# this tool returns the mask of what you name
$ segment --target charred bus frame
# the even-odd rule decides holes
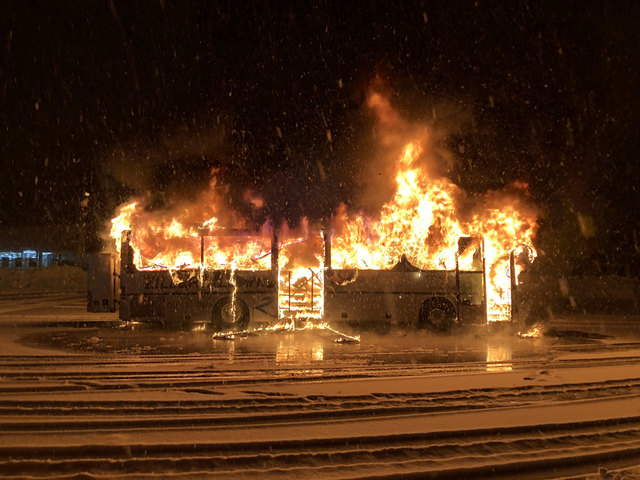
[[[458,251],[463,252],[475,243],[477,268],[470,270],[460,270],[457,253],[455,270],[424,270],[416,267],[403,255],[395,266],[389,270],[359,269],[333,269],[331,257],[331,235],[325,235],[325,314],[353,328],[371,328],[384,331],[393,327],[411,327],[442,332],[449,331],[457,325],[473,323],[482,324],[487,321],[487,310],[483,242],[467,237],[459,238]]]
[[[475,242],[475,269],[461,270],[456,257],[456,268],[452,270],[423,270],[412,265],[404,255],[391,270],[357,269],[333,269],[331,261],[331,236],[324,233],[324,316],[328,321],[344,324],[355,329],[385,330],[394,326],[447,331],[461,324],[487,324],[486,284],[483,243],[467,237],[459,238],[458,249],[461,253]],[[246,270],[186,268],[177,270],[161,269],[139,269],[135,266],[130,241],[131,232],[124,232],[122,242],[120,268],[120,319],[128,321],[133,319],[169,325],[208,324],[215,330],[242,330],[250,326],[264,325],[278,320],[278,259],[279,251],[277,237],[273,234],[270,252],[270,270]],[[229,230],[201,234],[201,265],[205,264],[205,237],[213,235],[226,235],[246,238],[255,233],[239,230]],[[512,278],[512,300],[515,300],[515,286]]]
[[[121,248],[120,283],[120,319],[126,321],[134,319],[175,326],[190,326],[196,324],[210,325],[214,330],[243,330],[251,323],[268,323],[277,318],[277,272],[278,256],[277,241],[273,240],[270,252],[272,267],[268,270],[260,270],[188,268],[174,270],[164,269],[139,269],[134,265],[133,250],[130,244],[131,231],[123,232]],[[246,238],[256,232],[228,229],[212,232],[203,231],[199,237],[200,245],[200,264],[205,266],[205,239],[210,236],[236,236]]]

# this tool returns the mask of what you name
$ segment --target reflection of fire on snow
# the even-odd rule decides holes
[[[233,364],[235,360],[235,343],[233,342],[229,342],[228,351],[228,362],[229,364]]]
[[[487,372],[504,372],[512,370],[512,351],[511,344],[507,341],[496,342],[490,341],[486,345],[486,350],[487,354],[486,359],[487,366],[486,367]]]
[[[278,346],[275,359],[277,363],[299,363],[322,362],[324,359],[324,346],[320,343],[315,343],[309,346],[287,343],[281,341]]]

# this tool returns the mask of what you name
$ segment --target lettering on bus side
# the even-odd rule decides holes
[[[144,282],[144,290],[154,290],[167,288],[171,288],[173,282],[169,276],[164,272],[145,273],[143,275]]]
[[[144,277],[144,290],[162,290],[166,289],[175,290],[198,290],[199,284],[198,276],[183,276],[182,281],[174,281],[170,275],[166,272],[153,272],[153,274],[146,274]]]
[[[237,284],[239,288],[260,288],[267,289],[274,288],[274,283],[270,277],[253,275],[245,276],[238,275]]]
[[[216,270],[214,271],[206,272],[204,279],[204,286],[208,288],[227,288],[231,286],[229,273],[225,270]]]
[[[144,290],[180,290],[197,291],[200,287],[200,280],[198,275],[188,271],[177,273],[178,281],[175,281],[168,272],[143,272],[142,277],[144,282],[143,286]],[[239,289],[271,289],[275,288],[275,284],[270,276],[246,274],[247,275],[237,275],[236,280],[236,284]],[[216,288],[227,289],[233,288],[230,276],[230,272],[225,270],[214,271],[206,272],[202,286],[206,289]]]
[[[235,282],[239,290],[255,289],[253,288],[264,289],[273,289],[275,285],[270,276],[249,274],[236,274]],[[229,271],[222,270],[220,271],[216,271],[208,272],[204,282],[204,288],[231,288],[232,286]]]
[[[277,316],[277,308],[274,308],[277,302],[275,297],[268,295],[261,295],[258,296],[254,305],[255,310],[259,311],[266,315]]]

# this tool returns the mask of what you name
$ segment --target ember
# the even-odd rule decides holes
[[[537,338],[542,336],[542,325],[538,323],[537,323],[531,327],[528,331],[524,332],[518,332],[518,335],[523,338]]]

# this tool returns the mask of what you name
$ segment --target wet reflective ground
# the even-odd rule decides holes
[[[11,468],[21,478],[75,478],[91,476],[186,478],[247,478],[259,469],[259,478],[328,478],[332,470],[337,478],[406,473],[407,464],[423,479],[432,472],[453,472],[463,464],[483,478],[513,464],[513,479],[544,461],[545,471],[536,478],[557,478],[565,464],[581,466],[571,475],[637,464],[640,333],[635,318],[574,316],[550,322],[543,337],[523,338],[506,329],[485,328],[438,336],[417,330],[400,330],[384,335],[363,331],[360,343],[336,342],[344,336],[324,329],[214,339],[213,332],[160,330],[141,324],[121,325],[115,314],[90,315],[83,311],[85,301],[79,299],[0,301],[0,334],[2,407],[1,430],[6,430],[0,472]]]
[[[596,351],[616,355],[619,351],[640,349],[640,320],[635,317],[574,316],[556,319],[544,327],[545,335],[538,338],[521,338],[508,329],[494,330],[483,328],[458,332],[450,335],[437,335],[415,330],[398,330],[386,335],[361,331],[361,343],[339,342],[345,338],[328,330],[277,332],[222,340],[213,338],[212,332],[168,330],[153,328],[147,324],[120,324],[116,314],[86,314],[83,297],[14,300],[0,305],[0,328],[25,346],[71,353],[138,355],[212,355],[229,365],[249,362],[272,366],[303,366],[310,367],[360,365],[398,367],[404,365],[471,365],[491,371],[507,371],[517,364],[544,361],[569,354],[587,357]]]
[[[70,352],[134,355],[185,355],[214,354],[229,365],[250,362],[271,365],[317,367],[342,364],[391,366],[408,365],[480,364],[491,372],[511,370],[514,364],[552,358],[563,352],[592,352],[624,348],[640,348],[639,337],[617,337],[572,330],[548,330],[546,335],[539,338],[523,338],[508,332],[489,333],[489,331],[441,336],[413,330],[383,336],[363,331],[360,343],[341,343],[341,337],[329,331],[319,330],[272,333],[221,340],[214,338],[210,332],[163,330],[154,329],[146,325],[127,325],[108,328],[42,328],[24,332],[19,341],[29,346],[59,349]]]

